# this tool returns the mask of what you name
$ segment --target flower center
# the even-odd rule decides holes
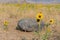
[[[41,18],[41,16],[38,17]]]
[[[52,22],[52,20],[49,21]]]
[[[41,21],[39,20],[41,19],[37,19],[37,22]]]

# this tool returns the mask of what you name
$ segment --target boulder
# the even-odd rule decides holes
[[[18,30],[31,32],[32,31],[38,31],[39,27],[37,26],[39,26],[36,20],[37,19],[28,18],[24,18],[26,19],[22,19],[18,21],[16,29]],[[42,29],[45,25],[43,21],[41,21],[40,24],[40,29]]]

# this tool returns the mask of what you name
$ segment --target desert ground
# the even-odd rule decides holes
[[[0,4],[0,39],[3,40],[20,40],[24,37],[28,38],[26,39],[29,40],[33,40],[31,39],[35,37],[35,36],[34,32],[25,32],[17,30],[16,29],[17,24],[20,19],[25,18],[35,18],[36,14],[40,12],[41,12],[45,15],[44,16],[43,20],[46,22],[50,21],[48,20],[52,18],[55,20],[55,21],[53,25],[49,27],[51,27],[51,30],[54,30],[56,32],[53,34],[58,35],[59,35],[59,39],[57,38],[58,39],[56,40],[60,40],[60,4],[58,4],[54,5],[54,4],[50,7],[46,5],[42,6],[43,5],[34,5],[34,6],[31,4],[21,4],[23,5],[19,4]],[[4,31],[4,21],[7,21],[8,23],[8,27],[7,25],[8,28],[7,33],[5,29]],[[51,38],[50,40],[52,40]]]

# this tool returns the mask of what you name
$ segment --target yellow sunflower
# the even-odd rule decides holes
[[[43,15],[42,12],[38,13],[36,16],[37,22],[40,22],[41,19],[43,19]]]
[[[50,19],[49,23],[50,21],[50,24],[52,24],[54,23],[54,19]]]
[[[8,25],[8,21],[4,21],[4,25],[7,26]]]
[[[41,19],[39,20],[43,19],[43,15],[41,11],[40,14],[39,12],[36,16],[36,19]]]

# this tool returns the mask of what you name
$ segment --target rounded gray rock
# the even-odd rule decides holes
[[[36,20],[37,19],[28,18],[23,19],[19,20],[16,28],[17,30],[28,31],[28,32],[33,31],[38,31],[39,27],[37,26],[39,26]],[[42,29],[45,25],[43,21],[41,21],[40,24],[40,29]]]

